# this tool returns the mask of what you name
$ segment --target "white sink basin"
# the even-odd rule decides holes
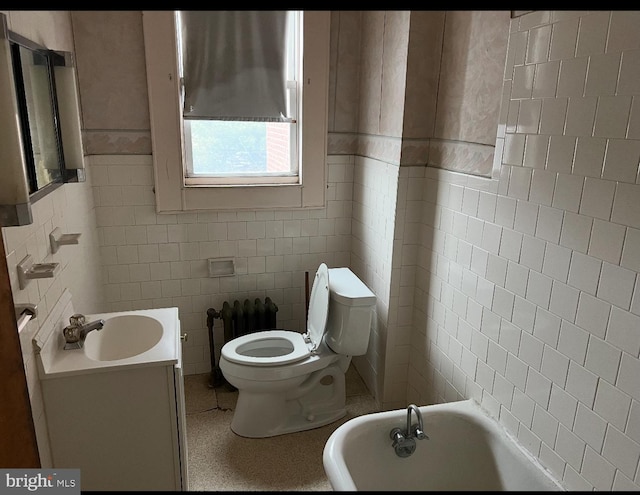
[[[180,330],[180,322],[178,316],[178,307],[127,311],[85,315],[87,323],[102,319],[105,323],[102,329],[90,331],[87,335],[83,347],[75,349],[64,349],[65,341],[63,334],[64,327],[69,324],[69,317],[77,312],[72,307],[69,295],[64,294],[64,299],[57,306],[63,309],[54,313],[55,321],[45,323],[34,339],[36,350],[39,374],[41,379],[53,379],[65,376],[108,371],[162,364],[174,364],[179,363],[181,351]]]
[[[111,361],[129,358],[148,351],[159,342],[163,334],[163,328],[158,320],[145,315],[121,315],[111,317],[105,320],[105,324],[102,329],[89,332],[85,340],[84,349],[87,356],[95,361]]]

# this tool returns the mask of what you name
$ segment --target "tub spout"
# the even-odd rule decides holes
[[[407,457],[413,454],[416,448],[416,439],[428,439],[428,436],[424,433],[422,417],[420,411],[416,405],[410,404],[407,409],[407,419],[406,428],[404,431],[400,428],[393,428],[390,433],[390,436],[393,441],[392,445],[396,453],[400,457]],[[417,418],[417,424],[411,424],[412,412],[414,412]]]

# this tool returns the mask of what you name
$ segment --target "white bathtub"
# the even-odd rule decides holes
[[[563,490],[560,484],[495,421],[491,418],[472,400],[419,407],[428,439],[416,440],[416,450],[411,456],[402,458],[396,455],[389,432],[396,427],[406,429],[407,409],[367,414],[350,420],[336,429],[325,445],[323,455],[324,468],[333,489],[337,491],[370,490],[397,491],[409,490],[430,491],[440,490],[547,491]],[[416,416],[412,414],[412,423],[416,424]]]

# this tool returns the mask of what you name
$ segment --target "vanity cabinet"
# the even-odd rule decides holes
[[[80,484],[83,491],[108,491],[121,490],[134,491],[188,491],[186,424],[182,362],[178,327],[176,348],[177,361],[137,362],[115,366],[80,369],[60,374],[50,373],[41,382],[50,441],[53,468],[80,469]],[[73,351],[59,351],[66,358]]]

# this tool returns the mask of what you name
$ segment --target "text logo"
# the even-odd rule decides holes
[[[0,469],[0,495],[8,494],[44,493],[52,495],[63,494],[80,494],[81,490],[80,483],[80,469]]]

